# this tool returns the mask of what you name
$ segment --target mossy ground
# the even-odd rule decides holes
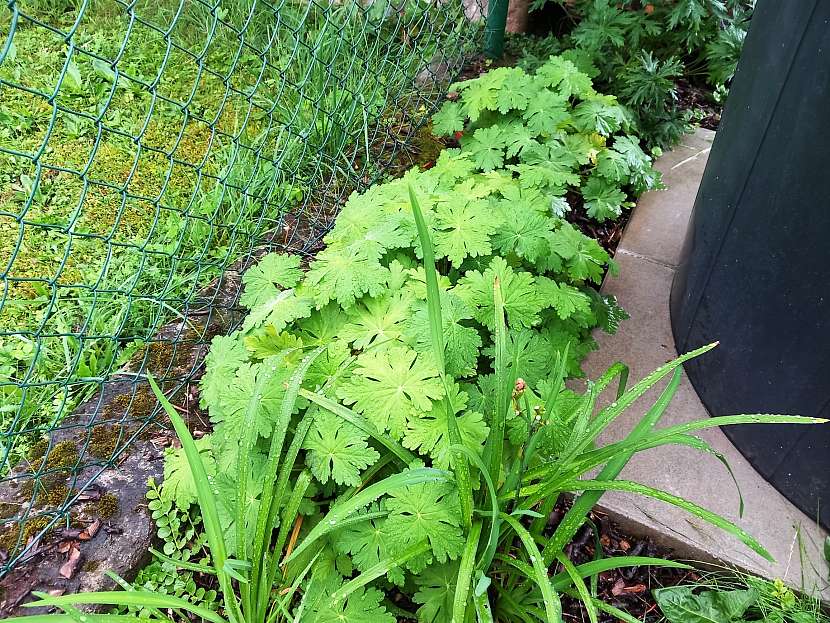
[[[95,511],[98,516],[103,519],[109,519],[118,513],[120,507],[118,498],[114,495],[110,493],[104,493],[95,505]]]
[[[46,516],[31,517],[24,523],[17,523],[0,529],[0,550],[7,553],[15,551],[18,547],[18,544],[26,544],[30,539],[34,537],[49,524],[50,518]]]
[[[93,427],[89,435],[89,443],[85,451],[93,457],[104,460],[109,460],[113,455],[117,447],[120,436],[119,427],[110,425],[100,424]]]
[[[71,468],[77,464],[79,457],[79,452],[76,443],[72,441],[66,440],[55,444],[46,456],[45,468],[48,470],[66,469]]]
[[[77,441],[67,440],[55,444],[50,448],[48,439],[40,439],[31,446],[27,456],[31,472],[21,474],[15,493],[15,502],[0,502],[0,551],[12,552],[38,534],[48,523],[52,513],[68,513],[71,527],[86,527],[90,516],[109,520],[120,511],[119,499],[114,493],[105,492],[95,501],[73,503],[73,513],[68,512],[66,505],[78,492],[73,487],[76,478],[82,448]],[[92,430],[91,441],[86,451],[108,459],[114,451],[119,437],[117,426],[99,425]],[[78,515],[79,510],[87,521],[81,521]],[[20,520],[26,513],[32,516]]]
[[[33,499],[36,506],[43,506],[53,509],[62,506],[75,491],[72,487],[81,456],[79,448],[76,442],[69,440],[58,442],[50,448],[49,439],[40,439],[31,446],[27,455],[28,469],[19,476],[18,497],[23,504],[30,504]],[[0,520],[7,518],[0,512]]]
[[[19,504],[8,502],[0,502],[0,520],[12,518],[17,514],[20,508]]]
[[[151,415],[157,405],[157,400],[148,386],[140,386],[133,392],[129,391],[116,395],[105,405],[101,412],[102,423],[95,424],[89,429],[82,432],[77,435],[78,444],[83,447],[86,454],[104,461],[109,461],[126,440],[134,431],[137,426]]]

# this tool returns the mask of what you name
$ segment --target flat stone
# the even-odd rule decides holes
[[[681,249],[701,178],[704,171],[715,133],[710,130],[700,129],[694,134],[687,135],[675,149],[667,152],[656,161],[655,168],[661,172],[666,189],[645,193],[640,199],[619,245],[619,249],[642,255],[671,266],[676,266],[679,262]]]
[[[768,563],[733,536],[676,507],[644,497],[623,493],[607,493],[600,505],[632,532],[651,535],[682,557],[734,567],[772,578],[781,578],[794,587],[830,597],[822,551],[826,533],[765,481],[718,428],[701,431],[698,436],[726,458],[738,483],[746,507],[740,516],[740,496],[727,470],[717,457],[682,446],[669,446],[640,453],[631,460],[619,478],[636,481],[685,498],[729,519],[755,537],[776,559]],[[595,334],[600,349],[590,354],[583,366],[589,378],[595,378],[614,362],[621,361],[630,366],[630,385],[676,355],[669,314],[669,297],[674,271],[704,166],[706,145],[711,143],[712,133],[700,132],[657,160],[659,169],[668,172],[666,183],[679,182],[674,190],[649,192],[641,198],[615,256],[620,268],[619,277],[608,277],[601,290],[616,297],[632,318],[622,323],[617,335]],[[664,427],[710,417],[684,373],[678,389],[659,426]],[[602,444],[624,438],[661,392],[665,380],[619,418],[603,433]],[[649,239],[666,236],[662,242]]]
[[[138,569],[150,560],[149,548],[155,535],[154,525],[146,505],[147,482],[150,477],[160,481],[163,471],[164,449],[151,440],[141,439],[131,445],[116,466],[104,469],[91,464],[76,476],[79,483],[94,479],[95,483],[84,491],[84,496],[73,503],[71,528],[61,521],[32,548],[27,557],[0,580],[0,618],[47,613],[49,608],[25,608],[21,606],[32,600],[32,590],[60,594],[117,589],[116,583],[104,574],[109,570],[130,580]],[[0,498],[26,512],[28,496],[22,495],[7,483],[0,484]],[[113,495],[118,502],[107,517],[100,517],[95,503],[101,495]],[[67,571],[65,566],[73,549],[78,556],[77,565]],[[63,441],[71,439],[70,435],[56,433],[56,440]],[[82,528],[92,534],[91,538],[77,537]],[[13,523],[9,523],[4,529],[9,530]]]

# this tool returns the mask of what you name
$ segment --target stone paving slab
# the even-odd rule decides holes
[[[771,564],[745,547],[740,541],[677,508],[645,498],[622,493],[610,493],[603,496],[601,505],[632,531],[651,534],[686,558],[733,566],[773,578],[781,578],[796,588],[830,597],[827,565],[820,554],[826,533],[770,485],[753,468],[718,428],[700,432],[701,437],[726,457],[738,481],[745,504],[744,516],[739,516],[739,495],[725,467],[715,457],[678,446],[650,450],[634,458],[620,476],[685,497],[734,521],[758,539],[777,560]],[[669,317],[669,294],[676,265],[714,132],[700,129],[657,161],[669,190],[649,192],[641,198],[615,255],[620,267],[619,277],[606,279],[602,291],[614,295],[631,316],[614,336],[596,333],[599,349],[588,357],[583,366],[589,378],[595,378],[617,360],[630,365],[632,383],[676,355]],[[710,417],[685,374],[675,397],[661,423],[666,426]],[[625,436],[663,387],[656,388],[606,432],[602,442],[615,441]]]
[[[656,161],[655,166],[662,174],[665,190],[645,193],[640,199],[618,248],[673,266],[678,264],[688,222],[715,133],[709,130],[702,129],[694,134],[687,135],[676,148],[667,152]]]

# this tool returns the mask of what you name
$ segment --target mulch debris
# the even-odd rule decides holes
[[[721,119],[722,106],[713,101],[712,90],[691,84],[688,80],[682,78],[677,81],[677,93],[678,103],[681,108],[695,112],[696,117],[695,122],[701,127],[712,130],[717,130]]]
[[[652,595],[653,589],[680,584],[698,579],[696,572],[690,570],[648,566],[638,566],[606,571],[598,575],[596,597],[602,601],[624,611],[642,622],[661,621],[662,615]],[[622,556],[644,556],[671,559],[671,553],[656,546],[650,538],[640,538],[626,533],[606,515],[595,510],[590,513],[589,519],[565,548],[565,553],[576,566],[600,558],[610,558]],[[581,601],[563,595],[562,600],[564,621],[588,621],[588,615]],[[568,504],[563,502],[557,506],[551,516],[548,529],[552,533],[566,512]],[[606,613],[599,612],[599,623],[617,623],[618,619]],[[557,573],[563,569],[554,568]]]

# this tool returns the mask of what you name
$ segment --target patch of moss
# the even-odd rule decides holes
[[[100,565],[99,561],[88,560],[84,563],[82,567],[82,571],[87,572],[92,572],[96,570]]]
[[[111,458],[117,447],[119,436],[119,430],[117,426],[97,425],[93,427],[90,436],[89,443],[86,449],[87,453],[97,458],[107,460]]]
[[[170,342],[162,341],[157,341],[147,345],[139,354],[146,363],[147,369],[156,376],[164,376],[175,370],[188,366],[192,349],[186,344],[180,343],[176,345]]]
[[[68,440],[57,443],[47,452],[45,448],[48,444],[48,440],[40,440],[31,449],[28,458],[38,473],[34,475],[30,475],[15,484],[18,498],[26,503],[32,499],[37,484],[37,503],[42,504],[56,506],[62,505],[73,491],[70,484],[73,469],[78,462],[80,457],[78,447],[74,441]],[[39,462],[45,457],[42,473],[40,470],[41,466]],[[1,518],[5,513],[0,513]]]
[[[125,417],[140,419],[151,414],[156,404],[156,399],[148,386],[142,386],[133,393],[128,391],[114,397],[104,408],[102,412],[106,419],[119,420]],[[100,425],[95,428],[101,428],[105,430],[97,433],[99,442],[104,443],[104,450],[107,446],[106,442],[115,434],[115,444],[117,442],[119,427]],[[96,443],[95,438],[96,432],[94,429],[92,443]],[[110,454],[102,458],[109,458]]]
[[[34,479],[29,479],[20,484],[19,490],[19,494],[20,498],[27,501],[31,499],[34,491]]]
[[[137,390],[129,407],[129,415],[136,417],[145,416],[150,414],[156,405],[157,401],[153,393],[150,388],[143,386]]]
[[[0,529],[0,551],[4,551],[7,553],[11,553],[16,549],[18,541],[19,527],[15,526]]]
[[[37,462],[44,457],[49,447],[49,439],[47,438],[40,439],[31,446],[26,456],[31,464]]]
[[[51,469],[68,468],[72,467],[77,463],[79,456],[77,445],[72,440],[67,440],[58,443],[49,451],[46,463],[47,469]]]
[[[420,129],[412,140],[414,149],[416,153],[416,162],[421,168],[435,163],[441,152],[446,147],[444,143],[432,134],[431,124],[425,126]]]
[[[46,489],[44,499],[46,503],[54,507],[62,506],[64,503],[73,492],[73,491],[66,483],[54,482],[51,486],[47,486]]]
[[[46,516],[38,516],[36,517],[31,517],[24,522],[0,530],[0,550],[4,550],[7,552],[15,551],[18,547],[18,542],[20,547],[24,546],[29,540],[36,536],[50,524],[50,518]],[[45,533],[47,534],[52,531],[50,530]]]
[[[95,511],[98,516],[103,519],[107,519],[110,518],[118,513],[120,506],[118,498],[114,495],[109,493],[105,493],[100,497],[95,506]]]
[[[55,472],[43,474],[36,478],[32,478],[21,484],[19,491],[20,499],[28,502],[33,498],[35,483],[38,483],[38,496],[36,502],[39,506],[40,504],[49,505],[53,507],[62,505],[73,491],[68,485],[69,479],[69,475],[62,470],[59,472]]]
[[[40,516],[28,520],[25,522],[24,533],[24,540],[26,541],[35,536],[45,528],[49,524],[50,520],[47,516]]]
[[[20,505],[6,502],[0,502],[0,522],[7,520],[15,516],[19,510],[19,506]]]

